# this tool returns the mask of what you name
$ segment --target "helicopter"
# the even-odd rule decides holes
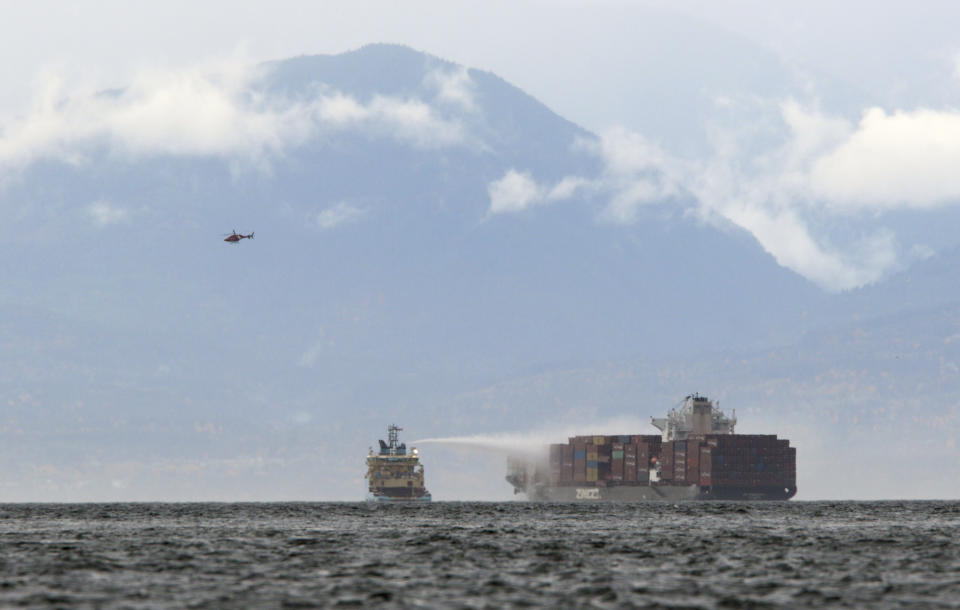
[[[254,239],[254,232],[252,232],[248,235],[239,234],[235,230],[224,239],[225,242],[236,243],[243,239]]]

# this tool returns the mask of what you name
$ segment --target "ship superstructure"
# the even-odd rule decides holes
[[[419,452],[414,446],[408,454],[405,443],[400,443],[398,433],[404,429],[391,424],[388,428],[388,441],[379,440],[379,452],[375,453],[372,447],[366,460],[367,466],[366,477],[368,481],[368,490],[367,501],[431,501],[432,497],[425,487],[424,480],[424,469],[419,460]]]
[[[695,393],[684,398],[679,409],[675,408],[671,409],[666,418],[651,418],[651,424],[662,432],[663,441],[685,440],[689,437],[697,437],[709,434],[734,434],[734,429],[737,421],[735,412],[729,417],[719,409],[719,401],[714,405],[708,398]]]
[[[725,499],[746,500],[787,500],[796,494],[796,449],[775,435],[735,435],[736,415],[728,416],[706,397],[694,394],[687,397],[664,418],[651,418],[651,423],[662,432],[658,435],[595,435],[569,437],[567,444],[552,444],[541,461],[518,457],[509,457],[507,480],[513,485],[515,493],[522,493],[532,500],[566,501],[571,500],[606,500],[611,501]]]

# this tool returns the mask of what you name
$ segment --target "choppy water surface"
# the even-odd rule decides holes
[[[879,503],[714,503],[621,505],[493,503],[437,503],[419,506],[380,506],[361,504],[154,504],[0,505],[0,606],[119,607],[260,607],[362,606],[485,607],[524,606],[612,608],[752,606],[960,607],[960,502],[883,502]]]

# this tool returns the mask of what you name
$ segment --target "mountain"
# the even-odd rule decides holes
[[[2,391],[8,406],[3,454],[8,499],[356,499],[362,496],[360,459],[388,423],[398,422],[416,437],[530,429],[563,416],[572,424],[630,412],[641,401],[654,416],[691,390],[735,394],[731,383],[766,387],[784,360],[762,355],[792,353],[791,365],[816,380],[837,341],[848,349],[849,302],[867,306],[862,316],[898,315],[909,321],[903,340],[911,338],[918,303],[900,300],[903,289],[870,288],[889,309],[863,295],[832,297],[774,261],[747,232],[700,221],[681,198],[643,205],[636,222],[625,226],[604,220],[604,196],[588,187],[505,214],[491,209],[491,186],[514,172],[544,186],[572,177],[589,186],[604,170],[592,135],[502,79],[398,45],[373,45],[342,55],[301,57],[262,65],[230,98],[190,81],[176,86],[197,93],[202,121],[175,111],[169,124],[152,114],[160,97],[135,88],[105,93],[99,100],[64,102],[67,115],[85,121],[89,103],[104,117],[58,140],[3,177],[3,207],[11,221],[0,229]],[[491,481],[486,461],[437,449],[435,497],[499,489],[500,473]],[[923,342],[932,348],[953,319],[946,308],[942,323]],[[255,231],[255,239],[226,245],[220,233]],[[242,117],[229,129],[216,128],[223,114]],[[852,369],[867,357],[848,350]]]

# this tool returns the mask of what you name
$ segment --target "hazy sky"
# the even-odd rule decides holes
[[[691,17],[722,28],[768,50],[802,70],[819,72],[890,100],[902,99],[911,106],[926,97],[929,104],[940,104],[957,91],[955,63],[960,47],[955,31],[960,6],[947,2],[831,2],[816,0],[786,4],[747,0],[718,3],[687,0],[668,2],[569,1],[483,2],[418,1],[403,2],[289,1],[260,2],[211,0],[202,3],[180,0],[157,2],[110,0],[65,3],[54,0],[29,2],[3,1],[0,48],[6,60],[0,68],[0,103],[7,108],[22,106],[39,74],[53,71],[65,77],[106,86],[126,83],[138,69],[182,67],[238,54],[255,61],[307,54],[342,52],[372,42],[399,42],[469,66],[491,70],[534,95],[562,114],[595,130],[610,126],[610,100],[624,94],[634,65],[651,61],[643,23],[656,14]],[[686,32],[676,32],[675,45],[690,49],[704,48],[710,41],[691,39]],[[665,55],[654,59],[668,71],[674,59]],[[717,57],[703,56],[705,68],[718,61]]]

